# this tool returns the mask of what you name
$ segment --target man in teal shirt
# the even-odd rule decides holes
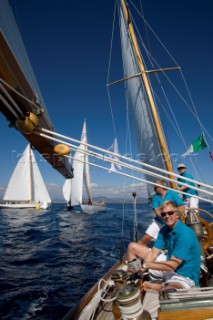
[[[197,191],[192,188],[186,186],[180,185],[178,185],[178,190],[181,191],[188,193],[190,195],[187,195],[183,194],[183,199],[187,207],[196,208],[198,207],[198,200],[195,196],[197,195]],[[178,181],[195,187],[195,184],[191,181],[189,181],[183,178],[190,178],[188,179],[194,180],[193,176],[190,173],[186,172],[187,167],[183,164],[179,164],[177,168],[181,177],[177,179],[179,180]]]
[[[151,280],[158,280],[158,283],[152,282],[144,282],[142,287],[146,290],[147,289],[161,290],[163,285],[166,288],[188,288],[199,285],[200,265],[200,246],[197,237],[192,229],[184,224],[179,219],[179,215],[176,204],[172,201],[167,200],[160,207],[162,217],[166,225],[161,228],[154,246],[151,250],[147,246],[142,246],[139,257],[144,259],[143,267],[138,269],[143,271],[148,270]],[[161,252],[165,249],[167,250],[167,255]]]

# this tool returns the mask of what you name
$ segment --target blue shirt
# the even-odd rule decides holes
[[[193,197],[193,195],[197,195],[197,191],[191,188],[186,188],[188,189],[183,190],[183,192],[186,192],[192,195]],[[185,183],[192,186],[196,186],[195,185],[194,183],[184,179],[185,178],[178,178],[178,182],[179,181],[183,183]],[[194,180],[193,176],[187,172],[186,171],[180,176],[184,177]],[[189,198],[192,196],[187,195],[183,195],[183,199]],[[178,185],[178,187],[180,187],[183,185]]]
[[[172,255],[180,259],[184,261],[176,268],[175,272],[185,277],[187,277],[193,280],[197,286],[199,285],[200,265],[200,248],[198,240],[196,235],[192,229],[180,221],[178,221],[175,226],[172,230],[166,225],[162,227],[155,242],[154,247],[161,250],[166,248],[168,251],[167,256],[167,260],[171,260],[170,259]]]
[[[171,190],[167,190],[165,195],[164,196],[164,197],[158,194],[154,195],[153,199],[152,200],[152,209],[154,209],[159,208],[162,203],[167,200],[171,200],[175,202],[177,206],[185,205],[182,199],[180,197],[176,192]],[[162,219],[157,216],[154,219],[159,222],[163,224],[165,222]]]

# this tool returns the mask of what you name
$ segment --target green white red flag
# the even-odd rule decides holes
[[[182,156],[183,157],[187,156],[188,155],[193,152],[197,152],[202,150],[208,147],[208,145],[206,141],[205,140],[203,132],[196,140],[194,140],[187,150]]]

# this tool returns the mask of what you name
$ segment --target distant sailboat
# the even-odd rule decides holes
[[[16,209],[21,208],[36,208],[47,209],[51,201],[50,197],[40,172],[32,149],[31,149],[29,144],[26,148],[24,152],[18,162],[9,182],[8,186],[5,192],[3,199],[0,204],[0,208],[12,208]]]
[[[87,144],[87,139],[86,120],[84,123],[81,138],[81,143],[75,153],[73,160],[72,166],[74,170],[74,179],[67,179],[63,187],[63,191],[64,197],[68,205],[68,209],[74,206],[80,205],[83,212],[88,213],[94,213],[103,211],[107,210],[104,201],[97,202],[93,202],[92,197],[92,189],[91,185],[90,176],[89,161],[87,152],[88,148],[85,144]],[[83,203],[83,184],[85,187],[88,199],[87,203]]]

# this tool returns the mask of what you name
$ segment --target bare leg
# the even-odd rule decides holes
[[[185,289],[185,287],[180,283],[173,282],[175,283],[170,282],[168,285],[165,285],[164,290],[171,289]]]
[[[160,291],[162,288],[162,284],[160,283],[151,283],[147,281],[146,280],[143,284],[142,289],[146,290],[144,291],[149,290],[153,290]]]
[[[146,291],[147,290],[155,290],[160,291],[160,290],[177,289],[185,289],[185,287],[180,283],[175,283],[177,282],[172,283],[172,282],[167,285],[166,285],[163,287],[161,283],[153,283],[146,281],[143,284],[141,289],[142,289]]]
[[[132,242],[128,245],[127,254],[127,259],[128,261],[132,261],[133,259],[140,258],[144,259],[147,254],[151,250],[146,246],[138,243]]]

